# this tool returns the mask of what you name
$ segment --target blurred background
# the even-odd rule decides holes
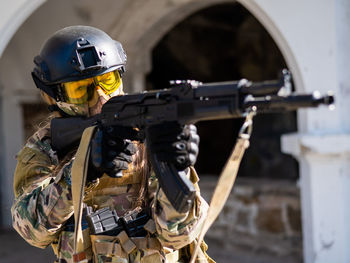
[[[322,94],[332,89],[336,96],[336,110],[330,111],[325,107],[319,109],[259,116],[254,119],[254,128],[251,144],[242,162],[236,184],[221,214],[206,236],[210,255],[218,262],[350,262],[350,213],[347,205],[350,200],[349,145],[350,120],[348,116],[350,89],[350,28],[350,2],[343,0],[239,0],[68,0],[0,0],[0,203],[0,262],[52,262],[54,257],[50,249],[42,250],[29,246],[12,230],[10,208],[13,202],[12,175],[16,164],[15,156],[27,139],[46,118],[48,113],[30,76],[34,59],[44,41],[57,30],[69,25],[90,25],[101,29],[123,44],[128,56],[127,71],[124,78],[124,86],[129,94],[146,90],[167,88],[171,79],[193,79],[205,82],[236,80],[243,78],[255,81],[277,79],[280,70],[287,67],[293,74],[294,91],[306,94],[318,89]],[[242,120],[231,120],[199,122],[197,126],[201,137],[199,158],[196,164],[203,196],[209,202],[221,170],[233,146]]]

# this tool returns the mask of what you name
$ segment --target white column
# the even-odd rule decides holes
[[[16,165],[15,156],[17,152],[23,145],[23,124],[21,107],[16,92],[2,89],[5,88],[0,86],[0,144],[0,198],[1,202],[0,213],[1,218],[0,225],[4,227],[9,227],[12,225],[11,220],[10,208],[13,202],[13,189],[12,184],[13,173]],[[10,40],[21,25],[39,6],[43,4],[46,0],[1,0],[0,17],[0,57]],[[10,83],[6,80],[2,80],[2,83]],[[8,86],[6,87],[10,89],[12,87]]]
[[[305,262],[350,262],[350,229],[349,225],[350,215],[348,206],[350,201],[350,173],[348,172],[350,167],[350,134],[337,135],[292,134],[283,136],[282,141],[282,148],[283,152],[293,154],[298,159],[300,167],[300,184],[301,190],[302,212],[304,251],[304,258]]]
[[[12,94],[6,92],[2,92],[0,100],[1,126],[1,137],[0,142],[2,155],[0,172],[1,176],[0,181],[1,199],[1,212],[2,220],[1,225],[5,227],[10,227],[12,224],[10,209],[13,202],[13,175],[16,164],[15,156],[19,150],[23,145],[23,129],[22,110],[18,99]]]

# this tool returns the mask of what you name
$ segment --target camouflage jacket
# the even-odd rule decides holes
[[[148,191],[145,197],[152,213],[147,236],[143,238],[130,238],[123,236],[97,236],[91,235],[88,227],[83,230],[85,252],[90,262],[188,262],[201,227],[207,212],[208,206],[200,194],[197,182],[198,178],[193,168],[191,168],[189,175],[197,190],[196,200],[191,210],[187,213],[179,214],[172,206],[158,185],[157,180],[153,174],[147,177],[147,182],[143,182],[138,169],[124,171],[122,178],[111,178],[105,175],[96,182],[85,187],[84,203],[97,209],[105,207],[115,208],[118,216],[122,216],[135,208],[142,183],[146,183]],[[43,128],[33,135],[17,156],[18,161],[14,177],[14,190],[16,199],[12,208],[13,226],[22,237],[31,245],[42,248],[52,245],[59,262],[73,262],[72,256],[73,250],[73,238],[74,232],[67,229],[67,221],[73,215],[73,207],[70,183],[71,167],[74,160],[74,151],[60,160],[50,146],[49,128]],[[200,253],[196,262],[214,262],[205,254],[206,246],[203,242],[202,247],[203,253]]]

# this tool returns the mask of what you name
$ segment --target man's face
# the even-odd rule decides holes
[[[62,89],[65,101],[66,102],[57,102],[58,107],[70,116],[84,116],[89,117],[100,113],[103,105],[112,97],[124,94],[123,93],[123,85],[118,70],[110,72],[94,77],[72,82],[67,82],[62,84]]]

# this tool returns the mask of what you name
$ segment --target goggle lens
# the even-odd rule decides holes
[[[102,75],[91,78],[81,80],[77,81],[69,82],[62,83],[63,92],[64,94],[65,102],[70,103],[77,104],[81,104],[89,102],[92,99],[98,85],[107,96],[113,93],[120,87],[121,83],[121,79],[118,70],[115,71],[106,73]]]
[[[97,76],[94,78],[96,87],[97,86],[100,86],[104,92],[108,95],[116,91],[119,87],[121,83],[121,80],[120,75],[118,71],[114,71],[112,72],[106,73],[102,75],[98,76]]]
[[[92,98],[94,86],[94,83],[92,78],[88,79],[87,79],[71,82],[67,82],[62,84],[63,90],[64,92],[65,102],[69,103],[78,104],[82,104],[87,102]]]

